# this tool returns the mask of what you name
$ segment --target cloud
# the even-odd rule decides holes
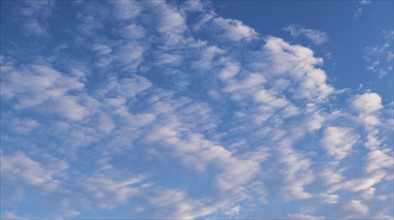
[[[353,15],[353,16],[354,19],[358,19],[362,14],[365,8],[366,7],[372,2],[369,0],[359,0],[358,3],[356,10]]]
[[[304,98],[312,100],[323,100],[335,90],[332,87],[326,84],[326,75],[321,69],[314,67],[322,64],[322,59],[313,56],[313,51],[299,45],[291,45],[279,38],[269,37],[266,42],[263,48],[271,69],[267,70],[273,74],[282,75],[288,74],[289,78],[296,80],[296,84],[297,88],[294,89],[294,98]],[[286,89],[286,86],[281,86],[281,89]]]
[[[301,213],[297,213],[295,214],[290,214],[289,217],[290,219],[294,218],[292,219],[307,219],[305,220],[310,219],[325,219],[325,217],[324,216],[320,216],[310,215]]]
[[[127,20],[135,18],[141,11],[142,9],[138,2],[132,1],[122,0],[118,0],[120,1],[114,1],[108,2],[113,5],[114,9],[114,15],[113,13],[114,18],[121,20]]]
[[[381,43],[377,45],[372,46],[368,46],[364,48],[364,59],[367,64],[366,69],[381,78],[385,77],[388,73],[393,73],[393,65],[394,57],[393,48],[394,30],[384,30],[381,34],[382,38]]]
[[[320,46],[318,45],[322,45],[328,42],[329,40],[329,36],[327,33],[320,31],[312,29],[303,28],[295,25],[289,25],[283,28],[283,30],[290,32],[290,34],[294,37],[296,37],[300,35],[303,35],[309,39],[314,44]]]
[[[334,157],[335,159],[340,160],[344,159],[350,152],[353,146],[357,143],[358,137],[353,130],[349,128],[339,127],[328,127],[324,132],[324,137],[323,135],[322,143],[324,147],[328,154]]]
[[[219,27],[222,27],[224,31],[223,36],[232,41],[238,41],[243,40],[250,41],[257,38],[258,35],[257,35],[256,31],[248,26],[243,24],[242,22],[238,20],[226,19],[219,17],[220,18],[216,18],[212,21]]]
[[[103,176],[92,176],[85,179],[80,180],[82,190],[86,195],[90,197],[91,201],[94,201],[95,205],[99,206],[100,208],[109,209],[116,207],[118,205],[123,204],[129,201],[132,196],[137,196],[141,193],[139,188],[132,186],[144,180],[138,177],[121,180],[116,180]]]
[[[62,160],[57,161],[52,164],[47,164],[45,165],[32,159],[25,154],[21,152],[17,152],[14,154],[9,156],[2,154],[1,157],[2,164],[1,169],[1,173],[3,178],[11,179],[15,181],[21,181],[26,182],[32,185],[39,186],[43,187],[46,190],[53,190],[59,187],[62,181],[57,176],[63,173],[63,171],[67,170],[69,167],[68,163]]]
[[[36,64],[21,68],[10,65],[11,66],[4,66],[3,79],[1,83],[2,89],[2,93],[1,95],[7,99],[15,101],[15,108],[18,109],[34,108],[51,105],[53,110],[69,120],[76,121],[81,120],[90,113],[87,108],[80,103],[83,102],[83,98],[68,94],[71,92],[80,91],[84,88],[84,84],[79,81],[78,78],[64,76],[59,72],[49,66],[41,64]]]
[[[221,205],[206,206],[198,200],[194,200],[187,197],[186,193],[180,190],[172,189],[164,189],[166,190],[157,191],[148,201],[155,206],[158,210],[163,210],[162,214],[163,214],[169,218],[194,219],[201,216],[205,216],[210,214],[216,211]]]
[[[355,96],[354,101],[353,99],[352,105],[353,109],[361,114],[371,114],[381,109],[382,109],[381,97],[378,94],[374,93],[366,93],[359,95]]]
[[[357,216],[362,216],[367,214],[369,209],[367,208],[369,207],[361,203],[361,201],[357,200],[352,200],[342,205],[342,208],[347,212],[352,213],[350,214],[354,214]]]
[[[224,42],[228,41],[233,42],[248,42],[259,39],[258,33],[251,27],[245,24],[239,20],[220,17],[208,6],[201,6],[197,11],[201,12],[205,12],[193,26],[194,31],[207,31],[206,33],[210,35],[218,40],[218,42]],[[191,7],[186,5],[186,10]]]
[[[42,203],[35,204],[44,210],[42,216],[54,218],[82,216],[114,216],[114,212],[140,218],[246,218],[251,216],[273,218],[278,217],[267,204],[274,204],[282,212],[279,217],[300,218],[330,218],[324,210],[334,210],[338,218],[357,214],[369,217],[379,213],[386,215],[385,207],[369,207],[366,215],[364,209],[372,202],[392,202],[386,186],[392,184],[389,137],[385,121],[390,117],[379,94],[372,92],[362,94],[342,93],[331,84],[323,67],[323,59],[316,56],[312,49],[274,36],[260,36],[258,32],[240,20],[224,18],[216,14],[210,2],[190,1],[186,2],[138,1],[94,2],[89,1],[70,5],[73,17],[64,37],[66,42],[42,45],[46,53],[26,53],[27,60],[17,56],[24,49],[17,47],[0,57],[2,68],[2,140],[5,164],[2,181],[8,189],[16,182],[20,190],[9,190],[9,197],[26,199],[4,199],[5,211],[12,214],[33,200],[30,196],[39,195],[54,203],[51,211]],[[319,31],[292,26],[293,35],[303,34],[319,46],[327,42],[329,36]],[[293,206],[291,211],[281,209],[289,205]],[[56,30],[47,25],[47,32]],[[26,210],[26,216],[35,217]],[[51,191],[43,190],[51,185]]]
[[[55,1],[49,0],[43,0],[45,1],[34,2],[28,1],[24,1],[23,6],[19,8],[17,20],[21,23],[21,27],[23,27],[26,36],[32,35],[41,36],[49,36],[48,29],[48,24],[47,19],[50,17],[55,6]]]
[[[385,169],[389,169],[393,167],[394,163],[393,159],[388,155],[387,154],[388,149],[384,149],[383,151],[381,150],[375,150],[369,153],[367,157],[367,161],[368,161],[366,169],[367,174],[368,173],[375,172],[378,170]]]

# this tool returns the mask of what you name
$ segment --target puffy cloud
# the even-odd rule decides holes
[[[322,143],[324,147],[328,154],[334,157],[335,159],[340,160],[344,159],[350,152],[353,146],[357,143],[358,137],[353,130],[349,128],[339,127],[328,127],[324,132]]]
[[[69,95],[70,92],[83,90],[84,86],[77,78],[64,76],[59,72],[48,66],[44,65],[31,65],[26,68],[19,68],[12,66],[7,66],[3,72],[3,79],[1,83],[2,89],[2,96],[8,99],[15,101],[14,107],[17,109],[21,109],[52,105],[52,110],[59,113],[64,117],[73,121],[77,121],[82,119],[89,114],[88,109],[82,105],[80,97]]]
[[[359,95],[355,96],[354,101],[353,99],[352,105],[353,109],[361,114],[370,114],[382,109],[381,97],[376,93],[366,93]]]
[[[227,80],[233,77],[240,71],[240,67],[239,64],[231,62],[228,62],[224,68],[219,74],[219,78],[222,80]]]
[[[358,113],[358,117],[359,121],[363,124],[365,129],[367,133],[366,139],[364,144],[367,148],[374,149],[378,148],[382,144],[382,140],[379,136],[379,131],[378,127],[381,123],[379,119],[379,112],[383,107],[381,101],[381,97],[377,94],[368,92],[360,95],[356,95],[352,101],[351,105],[353,109]]]
[[[326,74],[322,71],[314,66],[322,64],[322,59],[313,56],[313,51],[299,45],[291,45],[279,38],[269,37],[266,42],[263,48],[267,59],[271,62],[269,64],[271,74],[277,74],[280,76],[287,76],[297,80],[298,88],[294,88],[294,98],[302,98],[322,100],[333,93],[334,89],[330,86],[326,84]]]
[[[22,181],[29,184],[33,185],[40,186],[47,190],[53,190],[59,187],[62,182],[60,178],[64,171],[68,169],[69,167],[68,163],[62,160],[59,160],[52,164],[43,164],[32,159],[24,153],[20,152],[16,152],[15,154],[9,156],[2,154],[1,157],[2,164],[1,169],[1,173],[3,178],[11,179],[15,181]]]
[[[366,170],[367,173],[374,172],[381,169],[389,169],[393,167],[394,166],[394,162],[393,158],[388,155],[387,154],[388,149],[384,149],[386,150],[374,150],[369,153],[367,157],[367,161],[368,161],[367,165]]]
[[[367,205],[362,204],[360,200],[352,200],[348,202],[343,204],[342,207],[346,212],[357,215],[358,216],[362,216],[367,214],[369,209]]]
[[[285,147],[281,147],[280,152],[280,161],[285,164],[286,167],[283,172],[284,172],[285,183],[282,189],[285,199],[289,200],[298,199],[307,199],[313,197],[313,195],[305,190],[305,186],[313,182],[315,177],[313,175],[311,168],[311,161],[307,158],[306,158],[298,152],[290,147],[286,146]]]
[[[224,31],[223,36],[227,39],[231,40],[232,41],[239,41],[243,40],[250,41],[257,38],[258,35],[254,29],[244,24],[240,21],[239,20],[227,19],[219,17],[218,17],[213,20],[213,21],[217,26],[222,28]]]
[[[56,217],[75,216],[80,212],[89,216],[95,210],[109,216],[115,211],[126,211],[137,218],[145,216],[175,218],[244,217],[251,213],[261,217],[261,213],[273,199],[280,205],[294,204],[294,214],[283,213],[282,217],[305,218],[328,217],[321,210],[343,210],[337,215],[353,214],[368,201],[389,201],[384,186],[390,183],[391,152],[383,135],[384,111],[379,95],[371,92],[355,96],[351,94],[351,108],[359,114],[354,116],[347,106],[334,102],[342,95],[327,83],[327,75],[322,69],[323,61],[309,48],[270,36],[262,39],[255,30],[238,20],[223,18],[216,14],[209,2],[189,1],[184,3],[157,1],[135,2],[119,1],[113,2],[87,2],[71,5],[77,13],[75,34],[69,42],[56,46],[54,56],[35,56],[27,62],[10,54],[0,57],[2,64],[2,108],[7,116],[2,121],[2,139],[8,146],[17,146],[18,150],[6,148],[7,152],[23,151],[42,152],[65,160],[48,162],[40,157],[28,157],[25,152],[5,155],[6,184],[21,180],[21,188],[26,189],[22,182],[42,187],[31,187],[33,194],[52,184],[50,199],[57,199]],[[324,43],[324,34],[314,30],[295,27],[295,33],[307,35],[318,44]],[[364,133],[368,132],[364,141],[368,149],[352,150]],[[301,206],[315,203],[321,205],[321,209],[304,210]],[[322,157],[320,143],[330,156]],[[6,201],[8,210],[16,206],[10,201]],[[52,52],[52,45],[46,43],[45,48]],[[258,44],[262,49],[248,50]],[[361,164],[351,164],[355,157]],[[16,175],[12,167],[19,167]],[[69,173],[68,180],[64,173],[66,169]],[[346,198],[355,198],[346,204]]]

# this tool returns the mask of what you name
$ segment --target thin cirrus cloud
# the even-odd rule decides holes
[[[217,14],[210,2],[190,1],[173,4],[162,1],[93,1],[66,3],[74,25],[66,26],[47,25],[49,20],[60,10],[59,2],[48,1],[46,16],[30,13],[28,19],[37,21],[47,35],[35,34],[25,38],[18,47],[6,45],[1,56],[2,148],[2,207],[1,214],[3,218],[116,218],[178,218],[187,219],[210,218],[310,218],[314,219],[335,218],[373,218],[377,216],[390,216],[392,197],[388,196],[393,180],[390,140],[392,129],[385,121],[389,119],[390,106],[384,104],[379,94],[371,91],[345,94],[329,82],[329,77],[323,69],[323,60],[311,49],[275,36],[261,36],[258,31],[239,20],[224,18]],[[288,30],[294,36],[303,34],[318,46],[328,42],[328,33],[289,25]],[[33,51],[25,50],[41,40],[46,40],[47,44]],[[62,28],[66,28],[61,37],[57,35]],[[37,24],[23,31],[33,31]],[[28,21],[18,20],[25,25],[30,25]],[[257,45],[252,51],[248,45]],[[25,58],[16,55],[25,52]]]
[[[329,36],[327,33],[317,30],[304,28],[296,25],[289,25],[285,27],[284,26],[283,30],[288,31],[292,36],[296,37],[300,35],[303,35],[310,40],[313,44],[317,45],[321,45],[327,43],[329,40]]]
[[[393,50],[394,30],[388,30],[381,31],[381,35],[378,44],[365,47],[364,50],[364,59],[367,64],[367,70],[378,76],[380,79],[391,73],[392,74],[394,70],[393,69],[394,55]]]
[[[358,19],[363,13],[363,12],[367,6],[371,4],[372,1],[368,0],[359,0],[357,5],[357,7],[353,15],[354,20],[355,19]]]

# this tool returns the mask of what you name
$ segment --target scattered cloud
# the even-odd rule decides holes
[[[32,159],[23,153],[21,152],[17,152],[13,155],[9,156],[1,155],[1,159],[2,163],[1,170],[2,178],[10,178],[12,179],[17,178],[18,183],[20,181],[25,182],[29,184],[42,187],[46,190],[54,190],[59,187],[62,181],[56,177],[60,175],[69,168],[68,163],[62,160],[56,161],[52,164],[44,165]]]
[[[239,218],[255,214],[257,218],[276,216],[267,204],[293,205],[291,212],[279,213],[281,218],[323,219],[327,218],[389,216],[391,209],[379,204],[392,202],[393,198],[388,196],[392,182],[392,152],[386,124],[388,108],[378,93],[370,91],[360,94],[349,92],[344,94],[332,84],[323,68],[323,58],[317,57],[312,49],[275,36],[261,36],[256,30],[239,20],[222,17],[215,12],[211,3],[203,1],[189,1],[180,3],[159,1],[84,1],[68,5],[75,15],[69,22],[75,22],[64,36],[65,42],[51,42],[22,59],[19,55],[25,48],[14,47],[0,57],[1,64],[2,150],[2,187],[9,188],[6,198],[19,198],[4,200],[3,217],[25,216],[29,217],[72,218],[97,215],[108,216],[115,212],[142,218]],[[41,29],[27,42],[45,39],[53,33],[47,21],[58,6],[56,2],[44,2],[37,5],[23,3],[21,7],[25,14],[21,23],[28,24],[30,20],[37,21]],[[284,28],[294,36],[304,35],[316,45],[323,45],[329,41],[328,33],[291,25]],[[29,206],[29,198],[38,195],[53,203],[53,209],[44,209],[41,217],[27,211],[20,214],[17,206]],[[334,210],[335,216],[330,216],[325,210]],[[312,204],[322,204],[320,210]]]
[[[367,214],[368,212],[368,206],[365,205],[360,202],[362,201],[356,200],[352,200],[348,202],[344,204],[343,204],[342,208],[347,212],[352,213],[350,214],[354,214],[357,216],[362,216]]]
[[[325,129],[322,141],[322,144],[329,155],[333,156],[335,159],[340,160],[344,159],[350,152],[352,148],[356,143],[358,139],[358,137],[353,130],[349,128],[339,127],[327,127],[329,128]]]
[[[306,37],[314,44],[320,46],[318,45],[322,45],[328,42],[329,40],[329,36],[327,33],[320,31],[317,30],[304,28],[296,25],[289,25],[283,28],[283,30],[290,32],[290,34],[294,37],[296,37],[300,35],[304,35]]]
[[[21,26],[25,31],[24,35],[28,36],[30,35],[49,36],[48,29],[48,24],[47,20],[51,15],[55,5],[54,1],[50,0],[46,0],[37,2],[25,1],[23,2],[23,6],[19,8],[18,15],[18,19],[22,26]]]
[[[372,1],[368,0],[359,0],[355,11],[353,15],[354,20],[355,19],[358,19],[362,14],[364,10]]]
[[[383,108],[381,101],[381,97],[378,94],[374,93],[366,93],[359,95],[355,96],[354,101],[353,99],[352,105],[353,109],[361,114],[371,114]]]
[[[377,45],[373,46],[368,46],[364,48],[364,59],[367,64],[367,70],[375,74],[380,78],[384,77],[388,74],[392,74],[394,70],[393,69],[394,55],[393,50],[394,30],[384,30],[381,34],[382,38],[381,43]]]

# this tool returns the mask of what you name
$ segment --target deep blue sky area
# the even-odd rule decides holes
[[[0,219],[334,219],[394,219],[394,197],[393,186],[394,174],[393,25],[393,1],[213,1],[117,0],[89,1],[20,0],[1,2],[0,65],[1,124],[0,141],[1,176]]]

